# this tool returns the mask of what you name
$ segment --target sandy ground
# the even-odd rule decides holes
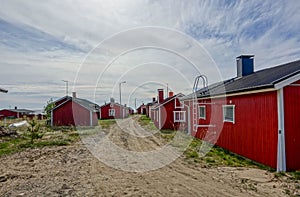
[[[128,172],[116,169],[107,165],[95,158],[82,142],[79,142],[68,146],[54,147],[46,147],[38,149],[32,149],[0,158],[0,196],[281,196],[300,195],[299,189],[299,182],[291,180],[287,177],[274,178],[274,173],[258,169],[248,168],[220,167],[208,167],[188,161],[182,156],[170,164],[155,170],[144,172]],[[152,136],[141,139],[132,135],[132,133],[125,133],[120,130],[118,126],[114,126],[113,128],[103,134],[119,146],[127,150],[143,152],[156,149],[165,143],[160,138]],[[138,136],[140,128],[134,119],[120,123],[127,126],[128,130]]]

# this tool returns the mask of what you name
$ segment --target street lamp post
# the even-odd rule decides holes
[[[66,83],[66,96],[68,96],[68,80],[61,80]]]
[[[124,114],[123,113],[121,99],[122,101],[121,96],[121,85],[122,83],[126,83],[126,81],[123,81],[119,83],[119,91],[120,105],[120,114],[122,114],[121,118],[122,116],[122,119]]]

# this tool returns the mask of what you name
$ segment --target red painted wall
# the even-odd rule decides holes
[[[207,120],[199,120],[199,124],[211,124],[217,126],[215,127],[198,128],[197,133],[191,133],[197,137],[213,143],[216,139],[216,145],[217,145],[233,152],[269,166],[276,168],[277,158],[277,131],[278,125],[277,118],[277,95],[276,91],[271,91],[273,92],[260,93],[248,95],[244,95],[227,97],[225,101],[226,104],[235,104],[235,123],[225,122],[223,123],[223,110],[222,105],[224,104],[221,99],[204,100],[208,103],[214,103],[212,104],[206,104],[206,110]],[[190,107],[191,109],[192,102],[190,102]],[[191,118],[191,127],[193,123]],[[222,131],[219,134],[218,131]]]
[[[18,117],[18,113],[16,112],[15,112],[5,109],[1,110],[0,111],[0,119],[2,119],[6,117],[12,117],[17,118]],[[21,115],[20,117],[22,117]]]
[[[56,126],[67,126],[71,125],[78,126],[90,126],[90,111],[85,108],[77,103],[70,100],[70,101],[67,102],[61,105],[60,107],[53,110],[53,125]],[[94,111],[92,114],[93,122],[93,126],[94,126],[98,125],[97,116],[97,115]]]
[[[101,119],[107,119],[122,118],[122,113],[124,112],[120,113],[120,109],[121,110],[123,111],[123,107],[120,108],[120,105],[113,104],[115,105],[111,106],[110,107],[110,103],[107,104],[103,106],[102,105],[100,109],[101,111]],[[115,116],[109,116],[109,109],[115,109]]]
[[[300,86],[288,86],[284,88],[284,104],[285,126],[285,136],[286,154],[286,158],[287,170],[299,170],[300,168]],[[300,81],[298,81],[298,84],[300,84]]]
[[[186,128],[186,123],[176,122],[175,124],[174,119],[174,111],[186,111],[186,109],[182,108],[175,108],[175,100],[177,103],[179,107],[179,102],[177,98],[172,100],[160,107],[160,115],[159,118],[158,118],[156,114],[155,116],[156,118],[154,119],[154,113],[158,114],[156,113],[159,111],[158,107],[156,110],[151,110],[151,118],[157,128],[162,129],[176,130],[180,128],[179,127],[184,130],[188,128]],[[161,124],[161,128],[159,128],[159,119],[160,118]],[[187,121],[187,116],[186,119]]]

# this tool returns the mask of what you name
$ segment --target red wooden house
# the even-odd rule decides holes
[[[100,107],[100,119],[116,119],[128,117],[130,114],[130,108],[127,107],[114,102],[114,98],[113,100],[112,98],[110,103],[106,103]]]
[[[281,171],[290,170],[300,170],[300,60],[274,67],[254,72],[253,65],[253,56],[238,56],[237,61],[238,74],[237,77],[223,82],[214,84],[203,88],[187,96],[182,99],[189,108],[190,113],[188,114],[189,124],[190,125],[188,129],[192,135],[210,142],[243,156]]]
[[[34,112],[33,110],[23,109],[19,109],[16,107],[13,109],[4,109],[0,110],[0,119],[9,118],[22,118],[26,116],[26,117],[33,116],[34,116]]]
[[[147,109],[148,111],[147,105],[145,105],[144,103],[138,107],[137,110],[137,114],[139,114],[146,115],[147,113]]]
[[[155,98],[155,96],[152,100],[152,102],[150,102],[145,105],[144,102],[138,109],[137,107],[137,112],[138,114],[147,115],[145,116],[150,117],[150,110],[151,106],[155,105],[156,103],[157,105],[157,102]]]
[[[173,95],[173,92],[169,92],[169,97],[165,99],[164,98],[163,93],[163,89],[158,89],[158,103],[151,106],[149,115],[152,120],[157,128],[160,129],[169,129],[176,130],[180,128],[181,129],[185,129],[186,117],[186,109],[182,103],[179,100],[180,97],[185,96],[182,94]]]
[[[51,126],[71,126],[69,125],[78,126],[97,126],[98,124],[98,119],[99,107],[98,105],[87,100],[78,98],[76,97],[71,97],[67,96],[55,101],[54,100],[55,106],[51,111]]]

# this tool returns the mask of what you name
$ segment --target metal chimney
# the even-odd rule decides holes
[[[242,77],[253,73],[254,71],[254,55],[241,55],[236,58],[237,64],[237,77]]]

